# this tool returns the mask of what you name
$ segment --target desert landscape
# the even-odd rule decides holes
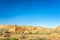
[[[38,26],[30,26],[24,25],[26,26],[13,25],[0,25],[0,40],[60,40],[60,26],[58,26],[55,28],[49,28]]]
[[[60,40],[60,0],[0,0],[0,40]]]

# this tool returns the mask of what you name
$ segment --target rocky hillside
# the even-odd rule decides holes
[[[30,32],[31,30],[31,32],[40,31],[48,31],[46,32],[50,31],[54,31],[56,29],[54,28],[47,28],[36,26],[24,26],[12,25],[0,25],[0,29],[5,29],[11,32],[25,32],[26,31]],[[59,27],[55,28],[59,30]]]
[[[3,40],[6,38],[17,38],[17,40],[60,40],[60,26],[59,26],[55,28],[47,28],[39,26],[24,26],[12,25],[0,25],[0,39]]]

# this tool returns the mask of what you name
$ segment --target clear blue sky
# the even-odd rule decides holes
[[[27,25],[38,26],[51,27],[52,28],[57,26],[60,25],[60,0],[0,0],[0,24],[12,24],[23,25]]]

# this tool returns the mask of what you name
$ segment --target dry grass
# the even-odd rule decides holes
[[[59,26],[56,28],[47,28],[35,26],[23,26],[11,25],[0,25],[0,40],[56,40],[60,40],[60,26]],[[9,39],[7,39],[7,38],[8,38]]]

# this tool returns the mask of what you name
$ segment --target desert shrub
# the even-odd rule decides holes
[[[29,34],[34,34],[31,32],[29,32]]]
[[[35,34],[39,34],[37,31]]]
[[[19,38],[24,39],[26,38],[26,35],[23,35]]]
[[[48,40],[45,38],[31,38],[33,39],[29,39],[32,40]]]
[[[36,38],[39,40],[47,40],[47,38],[43,37],[45,38]]]
[[[12,40],[9,38],[5,38],[2,40]]]
[[[19,40],[16,38],[12,38],[12,40]]]
[[[16,38],[3,38],[5,39],[0,39],[3,40],[19,40]]]
[[[60,33],[60,31],[55,30],[54,32],[56,33]]]
[[[0,34],[0,36],[1,36],[5,35],[3,34],[4,33]]]
[[[5,35],[3,33],[3,31],[4,30],[0,29],[0,36],[1,36]]]
[[[0,40],[5,40],[2,38],[0,38]]]
[[[4,33],[4,37],[9,37],[10,35],[10,33],[7,29]]]
[[[14,34],[19,34],[21,32],[17,32]]]

